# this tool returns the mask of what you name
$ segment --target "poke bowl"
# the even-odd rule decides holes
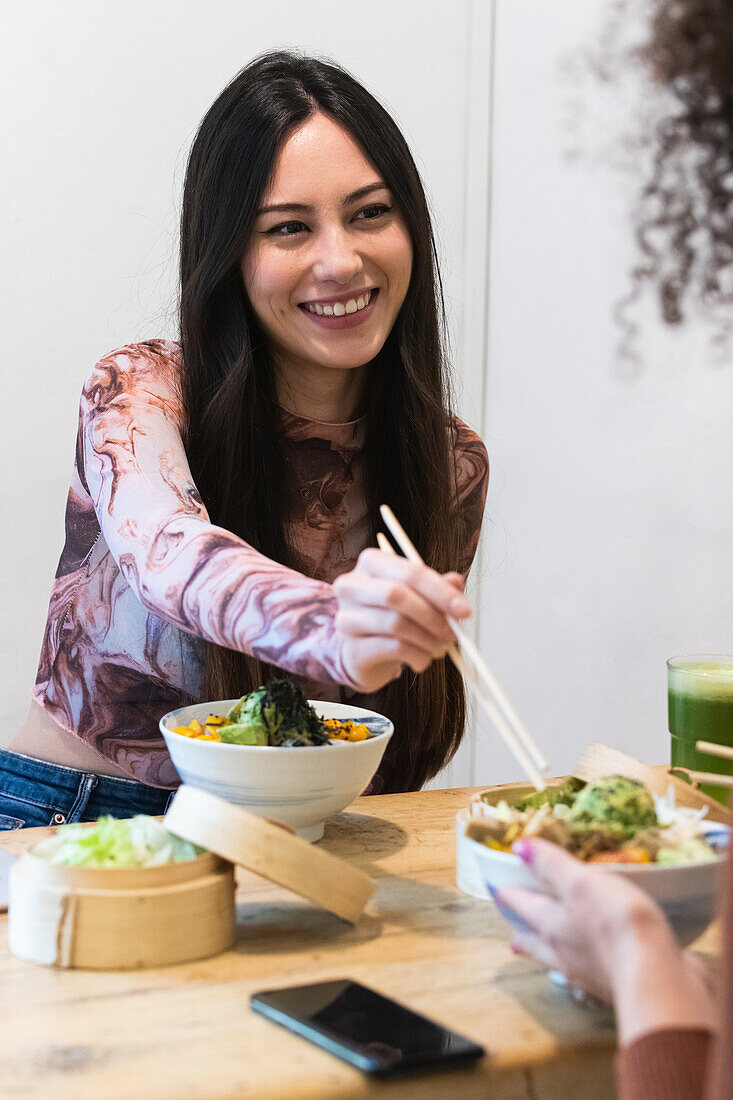
[[[255,814],[283,824],[308,841],[316,841],[323,836],[325,819],[343,810],[366,789],[378,768],[393,730],[392,721],[376,712],[340,703],[301,699],[319,719],[331,725],[356,730],[361,739],[341,740],[329,735],[319,744],[304,743],[296,736],[278,744],[231,743],[183,732],[197,722],[204,728],[211,717],[236,713],[236,708],[258,694],[252,693],[243,700],[222,700],[193,704],[170,712],[160,719],[160,728],[175,767],[183,783],[205,790]]]
[[[680,945],[684,947],[692,943],[709,927],[715,916],[718,885],[727,854],[730,830],[726,824],[705,820],[704,812],[675,807],[673,792],[662,798],[653,796],[658,822],[639,831],[623,842],[625,846],[617,853],[600,853],[588,861],[594,872],[618,874],[630,880],[655,900],[664,913]],[[535,795],[532,787],[524,786],[502,791],[486,792],[480,797],[487,808],[460,812],[458,824],[458,885],[468,892],[493,899],[503,917],[519,930],[526,930],[520,917],[495,898],[496,892],[507,886],[519,886],[545,894],[548,890],[517,855],[489,837],[494,830],[484,831],[480,818],[493,819],[502,814],[501,803],[512,809],[524,798]],[[656,850],[670,852],[676,842],[686,853],[676,863],[670,854],[663,859],[643,858],[645,838],[663,835],[670,829],[671,848]],[[551,834],[544,839],[555,840]]]

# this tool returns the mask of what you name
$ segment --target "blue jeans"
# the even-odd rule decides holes
[[[14,829],[95,820],[102,814],[124,819],[138,814],[163,815],[175,791],[157,788],[132,780],[109,777],[81,771],[0,749],[0,831]]]

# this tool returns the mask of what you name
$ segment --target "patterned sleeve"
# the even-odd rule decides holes
[[[462,533],[462,552],[456,570],[467,577],[474,559],[480,536],[489,483],[489,459],[485,445],[476,432],[456,417],[453,422],[453,430],[458,509],[458,520]]]
[[[126,347],[100,360],[85,385],[81,401],[82,449],[81,468],[105,540],[124,577],[146,608],[183,630],[224,647],[242,651],[305,678],[354,686],[332,642],[337,604],[330,585],[305,576],[265,557],[234,534],[212,524],[191,475],[181,437],[182,409],[179,391],[179,363],[170,355],[170,345],[154,343]]]

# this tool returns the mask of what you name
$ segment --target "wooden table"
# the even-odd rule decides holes
[[[238,939],[233,950],[212,959],[156,970],[125,972],[60,971],[20,962],[7,952],[7,915],[0,917],[0,1089],[3,1098],[69,1100],[166,1100],[243,1098],[418,1097],[491,1097],[497,1100],[557,1100],[576,1097],[613,1098],[614,1029],[610,1011],[579,1005],[552,984],[537,965],[508,951],[508,928],[490,903],[463,895],[455,886],[455,814],[469,802],[472,789],[455,789],[363,798],[328,824],[322,845],[373,873],[379,882],[367,915],[353,928],[246,871],[239,874]],[[249,1011],[249,994],[255,990],[348,976],[366,983],[480,1042],[491,1054],[472,1068],[391,1082],[374,1081]],[[17,854],[49,829],[4,833],[0,844]]]

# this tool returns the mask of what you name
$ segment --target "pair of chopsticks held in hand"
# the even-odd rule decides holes
[[[485,711],[535,788],[540,791],[546,787],[543,776],[548,767],[547,761],[536,745],[471,639],[454,619],[448,616],[447,620],[457,640],[448,650],[448,655],[461,674],[479,706]],[[386,526],[407,559],[420,564],[424,564],[418,552],[388,505],[380,505],[380,513]],[[396,556],[396,552],[381,531],[376,537],[381,550]]]

